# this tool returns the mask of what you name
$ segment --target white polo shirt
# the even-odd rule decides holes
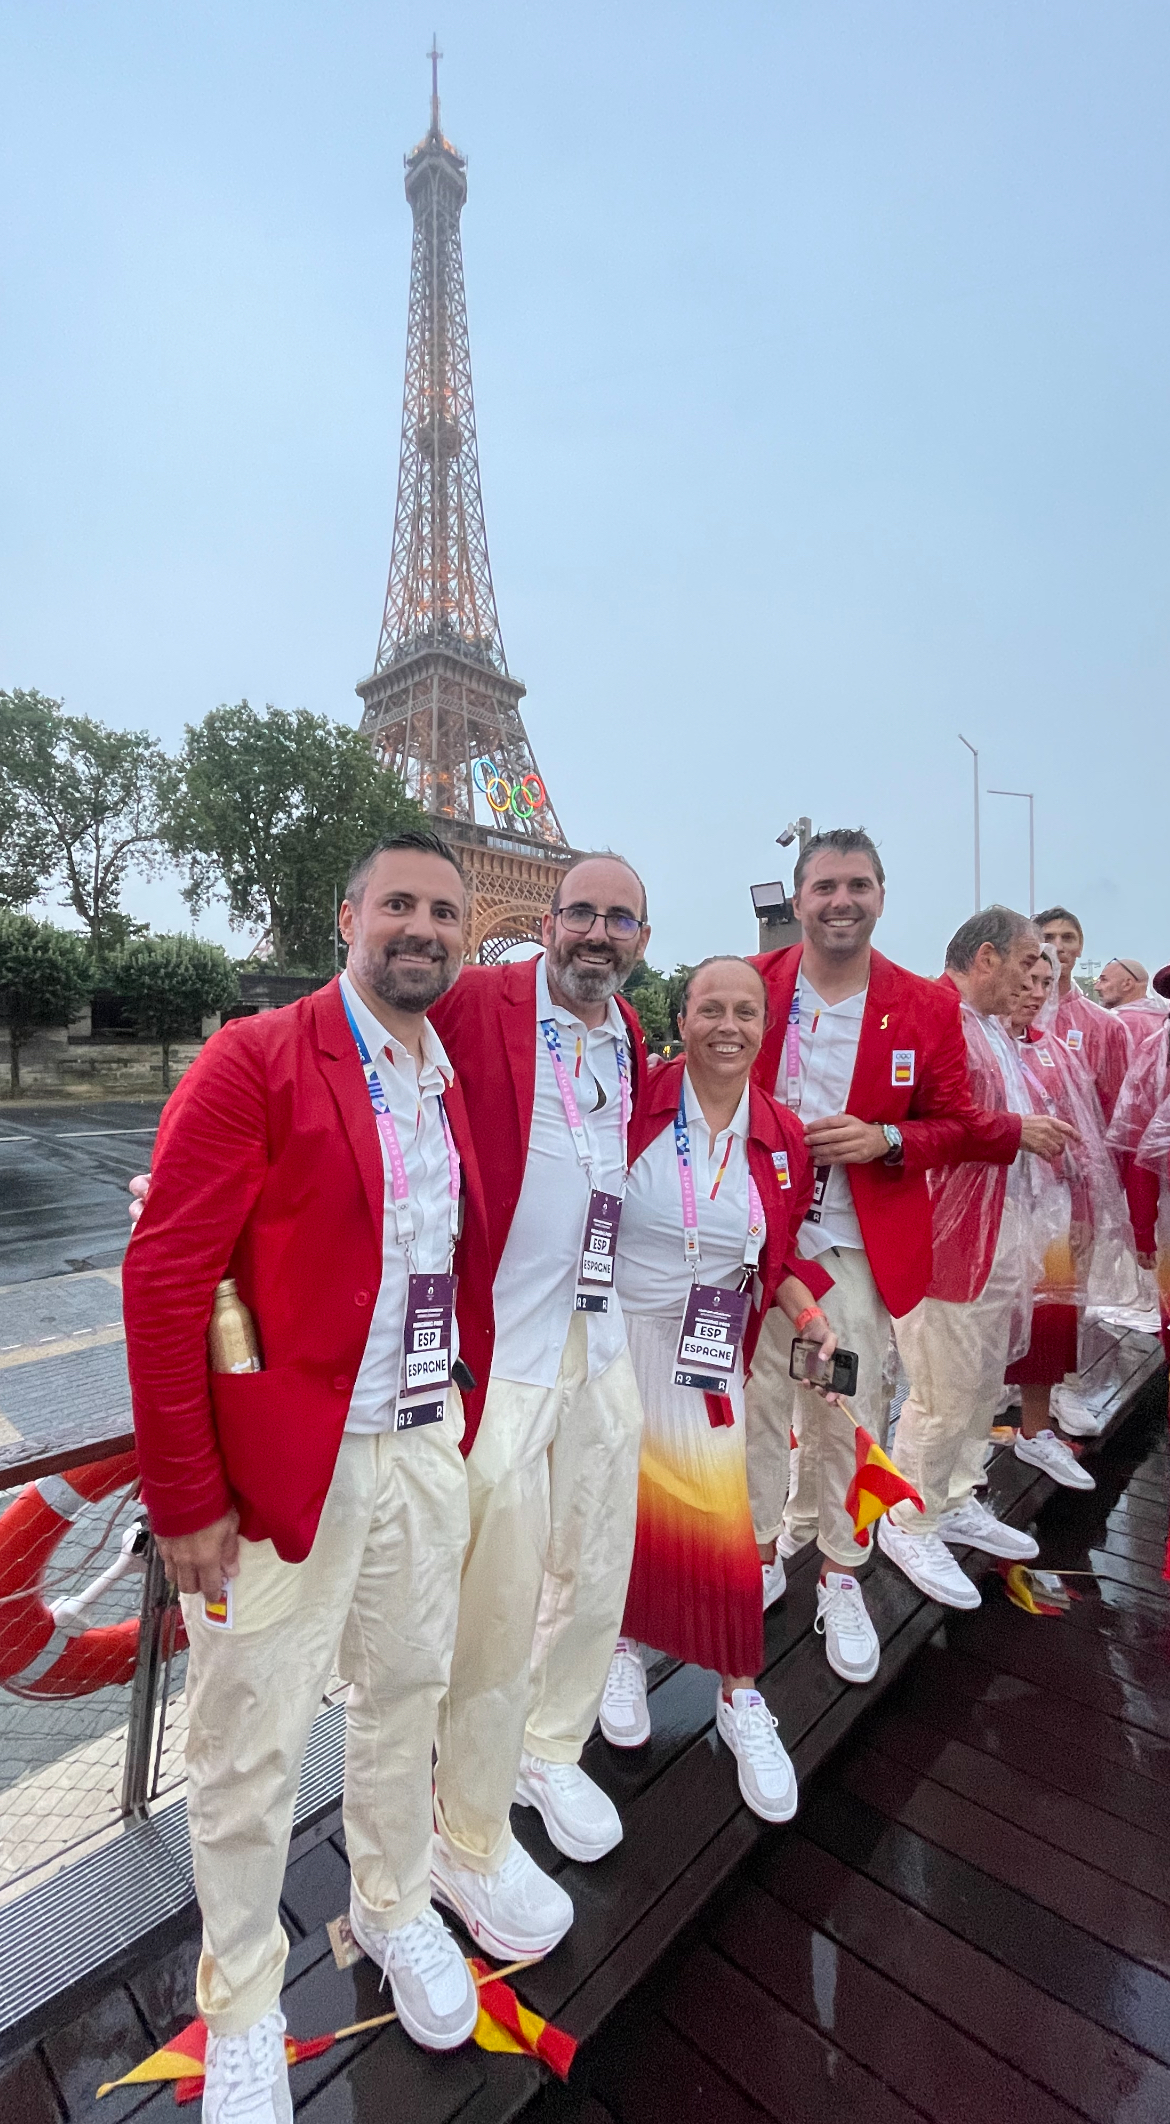
[[[430,1020],[423,1020],[423,1064],[419,1071],[410,1052],[374,1017],[344,972],[339,985],[367,1048],[396,1127],[408,1179],[415,1232],[413,1251],[415,1271],[446,1273],[449,1264],[451,1221],[450,1169],[439,1099],[453,1078],[453,1070]],[[382,1273],[365,1349],[351,1398],[345,1429],[366,1434],[391,1429],[399,1387],[409,1276],[405,1250],[398,1237],[389,1160],[379,1132],[384,1174]],[[458,1351],[458,1325],[453,1322],[452,1362]]]
[[[623,1306],[629,1314],[683,1314],[693,1279],[684,1256],[682,1204],[674,1128],[668,1124],[631,1168],[619,1232],[617,1280]],[[737,1288],[742,1277],[749,1222],[747,1142],[751,1093],[746,1088],[729,1126],[717,1134],[714,1142],[687,1073],[683,1074],[683,1102],[688,1125],[701,1254],[700,1279],[703,1283]]]
[[[801,975],[796,990],[800,1003],[800,1093],[799,1118],[802,1124],[847,1112],[868,989],[829,1005]],[[847,1165],[830,1167],[819,1221],[804,1220],[797,1243],[801,1257],[810,1260],[833,1246],[863,1250],[864,1243],[853,1200]],[[780,1104],[788,1102],[787,1043],[785,1039],[775,1093]]]
[[[624,1183],[620,1087],[616,1043],[629,1055],[628,1033],[616,1002],[611,997],[603,1024],[590,1030],[566,1007],[551,1003],[543,954],[536,967],[535,1089],[531,1131],[521,1191],[494,1284],[495,1336],[492,1376],[551,1389],[556,1380],[571,1321],[591,1186],[619,1195]],[[566,1071],[572,1084],[592,1158],[592,1181],[578,1160],[540,1022],[550,1017],[557,1026]],[[599,1375],[625,1348],[626,1332],[616,1291],[611,1291],[609,1312],[586,1314],[590,1379]]]

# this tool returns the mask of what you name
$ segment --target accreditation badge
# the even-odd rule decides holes
[[[447,1389],[451,1376],[451,1352],[456,1279],[447,1273],[410,1274],[403,1337],[402,1384],[396,1403],[394,1428],[397,1433],[443,1420]]]
[[[590,1195],[577,1282],[575,1311],[609,1313],[609,1293],[613,1286],[617,1237],[621,1211],[621,1197],[593,1189]]]
[[[892,1056],[892,1086],[900,1088],[912,1088],[915,1082],[916,1050],[894,1050]]]
[[[787,1190],[791,1188],[791,1179],[788,1154],[782,1150],[772,1152],[772,1161],[780,1189]]]
[[[676,1354],[673,1384],[722,1395],[728,1395],[746,1325],[750,1294],[724,1287],[694,1284],[688,1296]]]

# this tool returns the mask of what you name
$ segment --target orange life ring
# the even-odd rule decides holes
[[[64,1476],[46,1476],[25,1486],[0,1518],[0,1684],[25,1697],[64,1698],[86,1695],[106,1685],[127,1683],[133,1675],[138,1649],[139,1619],[134,1616],[114,1626],[95,1626],[74,1637],[58,1631],[54,1614],[41,1595],[46,1567],[62,1536],[86,1503],[97,1502],[137,1477],[137,1456],[132,1452],[71,1469]],[[61,1641],[48,1665],[42,1664],[59,1636]],[[26,1670],[35,1663],[39,1670],[29,1676]]]

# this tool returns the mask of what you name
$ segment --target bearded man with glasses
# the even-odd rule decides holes
[[[578,1861],[599,1858],[621,1839],[621,1823],[613,1804],[579,1767],[580,1753],[594,1723],[621,1623],[634,1538],[642,1412],[612,1274],[631,1114],[645,1078],[645,1053],[636,1017],[618,992],[649,942],[644,886],[632,868],[614,856],[587,856],[570,865],[542,922],[544,952],[529,962],[466,969],[432,1015],[460,1078],[480,1159],[487,1210],[496,1339],[482,1422],[468,1462],[471,1525],[449,1691],[439,1721],[433,1892],[491,1954],[508,1959],[546,1954],[573,1923],[573,1902],[511,1836],[511,1802],[538,1807],[554,1845]]]

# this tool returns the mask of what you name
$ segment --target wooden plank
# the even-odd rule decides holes
[[[39,2046],[71,2124],[95,2124],[107,2113],[97,2099],[97,2086],[119,2077],[148,2056],[154,2044],[126,1989],[119,1985],[104,1992],[66,2027],[56,2031]],[[156,2092],[149,2083],[140,2090],[127,2090],[120,2098],[122,2117],[134,2115]]]
[[[37,2052],[29,2051],[0,2072],[0,2116],[15,2124],[61,2124],[64,2115],[45,2064]]]
[[[985,1754],[961,1741],[939,1734],[911,1719],[886,1712],[865,1729],[870,1749],[924,1775],[950,1792],[972,1802],[1059,1851],[1170,1908],[1170,1849],[1147,1831],[1122,1822],[1082,1798],[1053,1789],[1034,1771],[1030,1776],[999,1761],[991,1767]]]
[[[984,1659],[1000,1672],[1012,1674],[1056,1692],[1071,1701],[1125,1720],[1126,1727],[1135,1727],[1170,1740],[1170,1668],[1157,1654],[1095,1643],[1092,1639],[1040,1628],[1037,1622],[1004,1603],[993,1611],[989,1608],[948,1617],[947,1640],[952,1649]]]
[[[1125,1957],[977,1867],[886,1817],[880,1810],[827,1777],[810,1793],[801,1822],[804,1835],[853,1869],[874,1880],[1048,1994],[1170,2066],[1170,1985],[1163,1976]]]
[[[598,2058],[589,2060],[591,2082],[602,2101],[626,2124],[760,2124],[760,2111],[731,2082],[657,2014],[647,2014],[636,2041],[621,2047],[605,2044]]]
[[[659,1992],[659,2012],[728,2078],[774,2119],[813,2118],[824,2124],[912,2124],[916,2113],[895,2093],[858,2065],[836,2041],[808,2026],[709,1947],[701,1944],[689,1953]]]
[[[797,1829],[759,1846],[748,1870],[781,1906],[797,1913],[1027,2076],[1098,2124],[1164,2124],[1170,2113],[1170,2070],[1072,2010],[887,1889],[849,1867],[799,1834]],[[1009,2115],[1029,2118],[1027,2104]]]
[[[781,1910],[771,1896],[749,1884],[738,1890],[703,1931],[713,1947],[810,2027],[831,2029],[833,2042],[926,2116],[953,2124],[987,2124],[988,2117],[1027,2116],[1032,2124],[1075,2124],[1077,2112],[1003,2061],[994,2048],[977,2043],[905,1988],[857,1957],[830,1934],[789,1910]]]
[[[349,1909],[350,1877],[347,1863],[331,1841],[324,1839],[290,1864],[286,1870],[281,1904],[301,1934],[310,1934]]]

